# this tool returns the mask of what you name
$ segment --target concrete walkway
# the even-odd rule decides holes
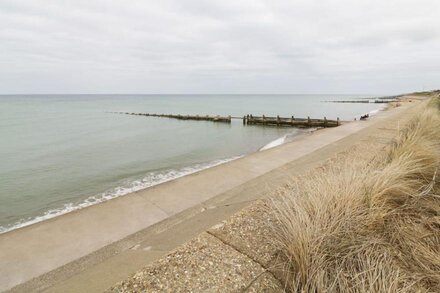
[[[226,218],[272,190],[288,181],[290,177],[313,167],[322,162],[337,151],[346,148],[370,134],[378,127],[386,127],[388,121],[394,121],[400,116],[410,110],[412,103],[380,114],[370,121],[351,123],[332,129],[325,129],[283,146],[250,155],[244,158],[144,190],[24,228],[0,235],[0,289],[4,290],[20,284],[14,291],[36,291],[47,290],[57,292],[73,292],[87,288],[87,292],[104,290],[124,278],[210,227]]]
[[[279,245],[274,238],[273,226],[277,224],[277,219],[272,210],[271,197],[275,196],[273,191],[267,199],[258,200],[223,222],[217,224],[190,241],[172,251],[164,257],[142,269],[130,277],[119,283],[108,291],[115,292],[264,292],[284,292],[287,277],[285,267],[286,261],[279,252]],[[407,115],[392,121],[388,120],[386,124],[376,125],[368,135],[359,140],[348,148],[341,148],[322,164],[317,167],[319,169],[337,165],[344,166],[348,162],[354,161],[358,164],[368,164],[397,137],[399,127],[404,127],[413,115]],[[308,180],[308,175],[314,175],[316,168],[312,168],[301,177],[299,181]],[[133,249],[146,249],[141,244]]]

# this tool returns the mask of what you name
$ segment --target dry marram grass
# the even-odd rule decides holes
[[[293,292],[440,292],[440,215],[439,176],[438,171],[440,164],[440,115],[435,100],[423,113],[413,119],[405,129],[401,131],[394,143],[372,161],[356,163],[348,162],[324,169],[305,180],[299,180],[282,196],[274,200],[274,209],[278,222],[273,228],[277,236],[277,242],[286,261],[284,265],[286,288]]]

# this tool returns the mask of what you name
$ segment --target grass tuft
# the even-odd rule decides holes
[[[350,161],[323,169],[308,178],[296,181],[281,197],[274,200],[274,212],[278,220],[273,228],[285,262],[285,273],[286,287],[293,292],[414,292],[421,291],[440,292],[440,173],[440,117],[438,97],[423,113],[413,119],[386,151],[377,155],[372,162],[358,162],[354,164]]]

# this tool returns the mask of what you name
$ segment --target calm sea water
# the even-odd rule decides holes
[[[229,124],[122,115],[107,113],[111,111],[162,113],[242,116],[248,114],[274,116],[278,114],[282,116],[311,117],[350,120],[354,117],[378,109],[378,104],[341,104],[320,102],[325,100],[358,98],[362,96],[294,95],[54,95],[48,96],[30,95],[24,96],[0,96],[0,233],[147,187],[216,165],[259,150],[268,145],[275,145],[288,140],[298,134],[299,129],[251,126],[243,127],[239,120]]]

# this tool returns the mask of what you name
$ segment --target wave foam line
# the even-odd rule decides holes
[[[381,111],[383,111],[387,106],[388,105],[384,104],[382,105],[377,109],[373,110],[369,112],[370,116],[375,115]]]
[[[261,148],[260,151],[262,151],[284,144],[286,142],[287,138],[288,135],[284,135],[284,136],[270,142]]]
[[[5,226],[0,226],[0,234],[4,233],[40,222],[77,210],[100,203],[137,191],[176,179],[188,175],[213,167],[241,158],[243,156],[238,156],[230,158],[212,161],[212,162],[201,164],[197,164],[176,170],[173,169],[165,171],[157,171],[149,172],[143,179],[128,182],[122,185],[98,195],[92,196],[76,204],[72,203],[68,203],[59,208],[46,211],[43,215],[23,219],[13,224]]]

